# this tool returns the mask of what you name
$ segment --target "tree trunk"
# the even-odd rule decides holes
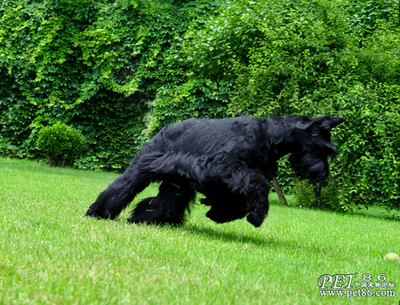
[[[273,180],[272,180],[274,188],[278,196],[280,203],[284,205],[288,206],[287,202],[283,193],[276,179],[276,177],[273,177]]]

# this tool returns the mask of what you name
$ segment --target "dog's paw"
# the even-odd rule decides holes
[[[247,221],[252,224],[256,227],[260,227],[263,222],[265,218],[265,214],[255,213],[250,213],[247,217]]]
[[[85,216],[92,217],[96,217],[96,213],[95,209],[89,208],[85,215]]]
[[[85,216],[90,217],[101,219],[111,219],[111,220],[115,219],[116,216],[112,214],[108,211],[104,211],[100,213],[99,211],[95,209],[89,208],[85,215]]]

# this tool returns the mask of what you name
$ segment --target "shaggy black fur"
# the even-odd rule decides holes
[[[141,201],[132,212],[132,217],[127,220],[134,223],[145,222],[151,224],[183,224],[190,202],[194,200],[197,191],[207,196],[201,203],[211,206],[206,216],[220,224],[247,216],[247,220],[257,227],[261,225],[269,210],[268,195],[270,187],[269,182],[277,172],[277,159],[291,152],[289,160],[298,176],[313,183],[326,179],[329,174],[328,156],[333,157],[338,153],[331,141],[330,130],[345,120],[331,116],[320,117],[315,119],[302,116],[275,117],[262,119],[245,116],[228,119],[191,119],[166,126],[139,151],[126,171],[102,192],[86,213],[87,216],[114,219],[133,200],[136,195],[147,187],[151,182],[160,181],[159,195]]]

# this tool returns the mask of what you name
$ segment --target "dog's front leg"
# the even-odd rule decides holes
[[[236,170],[232,171],[226,175],[230,178],[224,177],[223,180],[228,187],[233,193],[243,195],[247,200],[247,210],[248,212],[247,221],[254,225],[255,227],[259,227],[263,223],[264,219],[268,213],[269,208],[268,193],[270,188],[269,183],[265,177],[257,172],[257,171],[247,167],[243,162],[235,162],[234,166],[230,166],[232,168],[236,167]],[[231,165],[234,163],[230,161]]]
[[[247,209],[249,213],[247,217],[247,221],[254,225],[255,227],[259,227],[263,222],[268,213],[269,207],[268,195],[269,189],[269,185],[268,181],[264,179],[263,181],[258,181],[258,183],[253,186],[253,189],[250,189],[249,192],[251,194],[248,198],[250,199],[247,202]]]

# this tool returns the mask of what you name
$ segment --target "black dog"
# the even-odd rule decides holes
[[[206,196],[201,202],[212,207],[205,216],[219,223],[235,220],[247,215],[247,220],[256,227],[261,225],[269,210],[268,195],[270,187],[269,182],[277,172],[277,159],[291,152],[289,160],[298,176],[313,183],[326,179],[329,174],[328,156],[333,157],[338,153],[331,141],[330,130],[345,120],[331,116],[325,116],[314,119],[302,116],[275,117],[262,119],[245,116],[235,118],[225,119],[191,119],[168,125],[163,129],[139,151],[126,171],[102,192],[86,213],[87,216],[114,219],[134,199],[135,195],[142,191],[152,182],[157,181],[161,182],[158,196],[144,199],[135,208],[129,221],[135,223],[145,222],[149,224],[182,224],[185,218],[185,213],[189,208],[189,203],[195,199],[196,190]]]

